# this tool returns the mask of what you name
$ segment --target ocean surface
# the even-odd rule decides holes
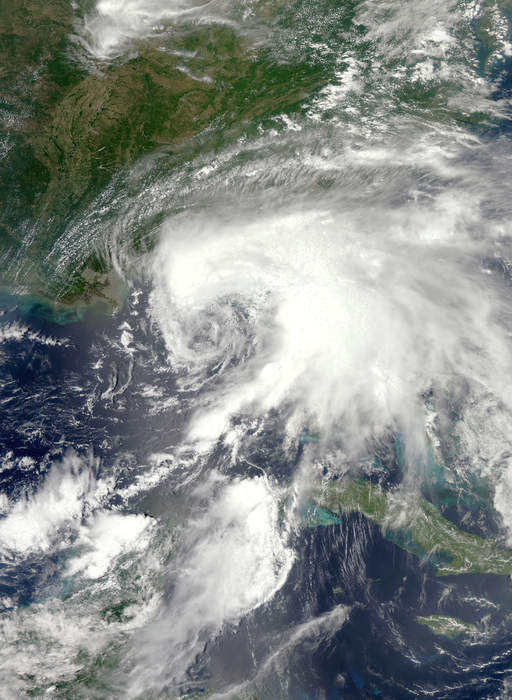
[[[0,6],[0,658],[1,698],[306,700],[512,697],[512,30],[510,1],[366,0],[237,1],[143,0],[13,0]]]

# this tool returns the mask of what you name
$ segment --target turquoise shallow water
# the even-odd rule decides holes
[[[1,93],[0,104],[0,407],[0,666],[6,697],[105,698],[444,698],[506,698],[510,695],[512,426],[510,327],[510,73],[512,45],[508,2],[234,2],[184,3],[159,0],[50,1],[44,4],[17,1],[0,10]]]

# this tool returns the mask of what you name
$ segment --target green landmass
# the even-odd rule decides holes
[[[0,138],[5,138],[5,153],[0,162],[0,185],[4,194],[0,208],[0,283],[43,293],[64,304],[94,296],[90,276],[94,271],[96,251],[105,244],[105,230],[100,240],[82,240],[79,250],[69,250],[69,264],[55,275],[55,260],[46,258],[67,227],[86,210],[117,173],[128,168],[145,155],[163,151],[174,156],[173,167],[181,167],[203,149],[213,152],[238,138],[247,125],[284,110],[293,111],[302,100],[325,82],[329,68],[302,55],[279,63],[269,50],[255,48],[225,23],[174,26],[171,40],[140,41],[133,56],[91,69],[78,59],[78,47],[71,42],[74,31],[71,3],[66,0],[31,1],[15,0],[0,7],[0,43],[3,49],[0,76]],[[203,132],[207,143],[194,143],[194,137]]]
[[[381,113],[384,98],[386,114],[408,115],[425,121],[458,124],[477,132],[491,128],[496,119],[472,107],[470,99],[464,108],[452,105],[452,96],[463,88],[438,76],[423,83],[414,76],[414,61],[407,62],[367,38],[366,27],[354,23],[359,3],[303,0],[264,4],[255,9],[257,31],[241,33],[227,23],[178,23],[167,36],[134,42],[130,55],[102,64],[87,56],[76,39],[76,18],[69,0],[14,0],[0,5],[0,44],[3,48],[0,75],[0,185],[3,195],[0,205],[0,285],[19,293],[37,294],[61,305],[88,304],[109,296],[102,286],[106,281],[94,276],[98,250],[108,247],[108,230],[93,231],[92,225],[76,245],[55,253],[54,247],[112,183],[114,178],[148,155],[167,154],[169,170],[183,169],[200,153],[214,154],[241,138],[251,138],[276,127],[276,115],[305,115],[323,88],[334,81],[350,66],[339,59],[346,51],[362,63],[364,87],[352,100],[352,111],[336,113],[337,120],[366,119]],[[494,68],[497,45],[493,35],[492,7],[485,6],[476,21],[464,30],[475,40],[480,74],[486,74]],[[126,221],[124,235],[135,243],[142,238],[149,248],[159,224],[170,212],[163,211],[145,228]],[[453,57],[470,65],[474,57]],[[318,186],[331,186],[329,177]],[[110,270],[108,252],[103,258]],[[322,119],[332,116],[327,109]]]
[[[386,492],[379,486],[365,480],[346,477],[340,480],[329,484],[317,499],[319,507],[335,514],[341,512],[358,512],[381,527],[384,536],[408,552],[415,555],[430,566],[438,576],[457,575],[471,573],[484,573],[502,575],[512,575],[512,551],[500,546],[494,542],[464,531],[445,518],[433,504],[419,496],[412,505],[402,502],[395,492]]]
[[[126,615],[126,609],[137,604],[137,601],[133,599],[128,599],[109,605],[101,611],[101,614],[108,623],[117,622],[124,622],[132,617]]]
[[[432,615],[430,616],[418,616],[416,619],[419,623],[429,628],[429,629],[433,634],[446,637],[453,639],[463,634],[472,634],[477,630],[473,625],[464,622],[457,618],[440,615]]]

